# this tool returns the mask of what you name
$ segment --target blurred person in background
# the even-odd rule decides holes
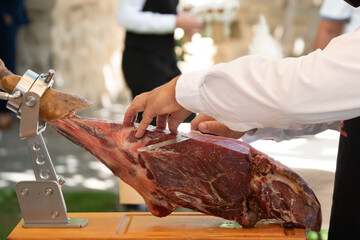
[[[320,20],[314,45],[314,50],[319,49],[317,48],[324,49],[332,38],[336,37],[344,33],[354,32],[360,25],[360,8],[355,8],[343,1],[335,0],[324,0],[324,1],[320,9],[320,14],[321,20]]]
[[[25,10],[24,12],[23,0],[0,0],[0,57],[11,72],[16,73],[16,36],[18,28],[22,25],[26,23]],[[0,101],[0,130],[6,129],[12,127],[12,114],[6,108],[6,101]]]
[[[175,45],[174,32],[175,28],[182,28],[186,32],[197,31],[203,28],[203,22],[197,18],[189,16],[177,15],[178,0],[119,0],[117,14],[117,20],[118,24],[126,29],[125,43],[122,61],[122,67],[125,80],[132,93],[133,98],[141,93],[149,91],[167,82],[181,73],[177,65],[175,50]],[[138,121],[142,120],[142,115],[138,114]],[[186,120],[189,121],[195,116],[194,114]],[[151,125],[156,125],[155,119]]]

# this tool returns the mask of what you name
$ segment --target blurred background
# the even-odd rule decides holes
[[[79,115],[122,121],[123,113],[132,99],[130,91],[124,79],[121,65],[124,46],[125,29],[116,22],[117,0],[23,0],[27,23],[19,27],[16,39],[16,74],[21,75],[28,69],[44,74],[51,68],[56,71],[54,88],[69,93],[81,96],[91,101],[95,105],[79,112]],[[180,14],[198,15],[206,24],[200,32],[186,32],[181,29],[176,29],[174,35],[176,42],[176,54],[181,72],[199,70],[249,54],[261,54],[273,58],[291,57],[304,55],[312,51],[320,17],[318,13],[323,0],[192,0],[180,0],[177,10]],[[116,211],[141,210],[119,202],[119,181],[110,171],[91,155],[65,139],[48,127],[43,134],[56,169],[57,173],[65,177],[66,182],[62,189],[69,212]],[[309,136],[280,143],[264,140],[251,145],[293,168],[308,181],[323,205],[323,228],[326,232],[328,225],[338,140],[338,133],[330,130],[314,136]],[[0,130],[0,238],[4,240],[21,218],[14,187],[17,181],[34,179],[26,145],[19,137],[19,120],[13,116],[12,125],[5,129]],[[181,126],[181,131],[188,131],[189,125],[185,123]]]

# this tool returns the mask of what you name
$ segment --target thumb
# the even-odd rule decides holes
[[[208,133],[212,134],[221,135],[221,134],[225,129],[226,131],[226,127],[222,124],[216,121],[207,121],[199,123],[198,128],[199,131],[204,133]]]
[[[234,131],[230,129],[225,125],[219,122],[215,121],[207,121],[199,124],[198,127],[199,131],[205,133],[212,134],[220,136],[228,137],[237,139],[243,136],[244,134],[245,133],[241,132]]]

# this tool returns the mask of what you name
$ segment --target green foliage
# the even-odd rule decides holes
[[[328,238],[328,230],[322,230],[319,232],[309,231],[307,234],[307,236],[308,240],[327,240]]]
[[[20,210],[15,191],[13,189],[9,188],[5,188],[5,189],[0,190],[0,239],[6,239],[6,237],[10,234],[11,230],[15,227],[20,220],[21,219],[21,215]]]
[[[183,46],[183,42],[180,40],[175,40],[175,50],[176,60],[179,61],[184,61],[185,51]]]
[[[67,212],[107,212],[124,211],[124,209],[119,209],[118,197],[117,193],[104,192],[100,191],[70,191],[63,193],[67,208]],[[20,210],[15,191],[11,188],[0,189],[0,240],[5,239],[10,233],[22,218]]]
[[[184,44],[182,39],[178,39],[180,40],[175,40],[175,51],[176,59],[178,62],[182,62],[185,61],[185,56],[187,55],[191,55],[190,53],[185,50]]]
[[[313,231],[309,231],[307,234],[307,236],[308,240],[318,240],[318,233]]]
[[[319,232],[321,233],[320,234],[321,240],[327,240],[328,238],[328,230],[323,230]]]
[[[118,211],[119,199],[117,194],[113,193],[105,192],[90,191],[88,192],[68,192],[64,193],[65,202],[67,206],[68,212],[111,212]]]

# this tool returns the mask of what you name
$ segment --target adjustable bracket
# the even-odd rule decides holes
[[[23,218],[23,226],[35,228],[45,227],[50,228],[78,228],[86,226],[89,221],[85,218],[68,218],[66,206],[61,189],[61,185],[65,182],[63,178],[57,176],[45,143],[41,133],[46,127],[46,123],[39,118],[40,104],[40,99],[47,89],[53,85],[53,77],[55,72],[51,69],[45,76],[44,74],[38,75],[29,69],[23,76],[14,90],[12,95],[6,96],[8,100],[7,107],[11,110],[15,112],[20,119],[20,139],[26,139],[36,181],[22,181],[16,184],[16,192]]]

